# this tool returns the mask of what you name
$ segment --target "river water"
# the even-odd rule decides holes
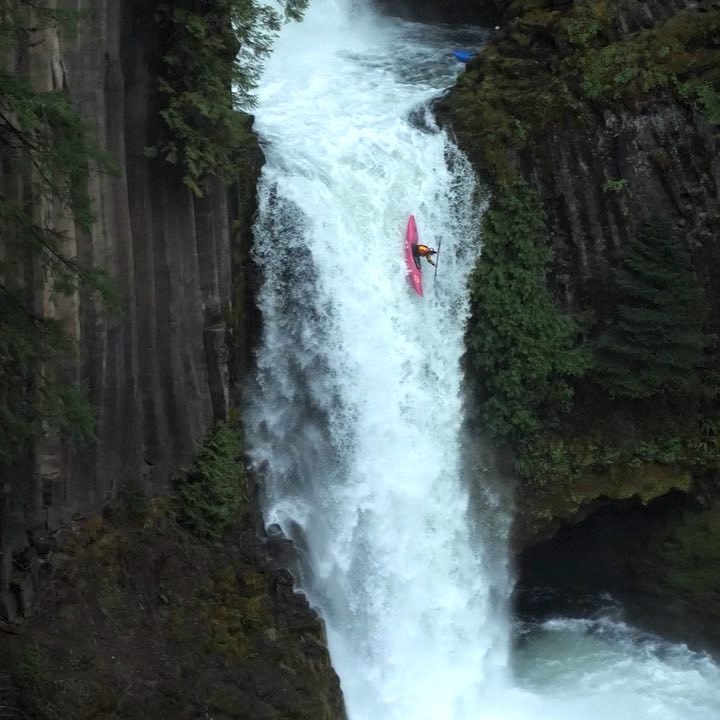
[[[326,621],[332,662],[340,677],[350,720],[608,720],[712,720],[720,717],[720,670],[709,658],[641,633],[608,616],[521,623],[509,617],[508,602],[512,581],[504,544],[511,510],[492,482],[468,492],[473,473],[462,435],[463,403],[460,364],[468,307],[465,281],[482,244],[478,232],[482,198],[469,165],[433,119],[428,106],[463,70],[450,55],[453,48],[478,46],[487,35],[481,28],[447,29],[381,18],[352,0],[313,0],[303,23],[285,26],[264,72],[255,122],[268,158],[261,181],[255,252],[263,277],[260,301],[264,336],[258,352],[257,386],[247,408],[248,444],[253,461],[265,471],[264,517],[294,539],[302,555],[301,586]],[[416,215],[421,240],[441,248],[438,271],[424,267],[425,298],[412,294],[404,274],[403,235],[409,213]]]

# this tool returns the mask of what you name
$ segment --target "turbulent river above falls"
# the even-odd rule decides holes
[[[248,439],[253,460],[264,468],[264,517],[294,539],[303,557],[301,585],[326,622],[332,661],[340,677],[350,720],[653,720],[712,720],[720,717],[720,669],[707,657],[632,629],[612,614],[529,622],[512,619],[508,605],[512,579],[504,541],[512,508],[489,484],[470,493],[473,474],[467,470],[460,363],[468,307],[466,280],[479,249],[477,183],[467,162],[433,120],[429,105],[463,69],[452,59],[452,48],[477,47],[488,35],[482,28],[432,27],[383,18],[351,0],[313,0],[303,22],[284,27],[262,78],[255,124],[268,159],[261,182],[255,253],[264,278],[259,300],[263,321],[256,385],[247,413]],[[409,212],[416,214],[421,240],[441,249],[437,279],[429,265],[424,267],[425,298],[410,293],[401,247]]]

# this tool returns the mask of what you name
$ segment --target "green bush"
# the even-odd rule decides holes
[[[163,68],[158,86],[164,105],[160,112],[165,128],[157,143],[145,150],[149,156],[159,156],[183,168],[185,184],[198,196],[204,195],[204,182],[210,175],[231,179],[249,137],[249,117],[245,112],[254,105],[254,96],[263,60],[269,53],[273,37],[281,22],[279,12],[258,0],[210,0],[201,3],[157,3],[155,17],[159,31],[167,40],[162,58]],[[299,20],[308,0],[282,0],[286,18]]]
[[[242,449],[241,437],[237,429],[225,424],[220,424],[210,434],[196,455],[191,468],[177,482],[178,521],[196,535],[209,540],[219,539],[228,523],[237,515],[243,503],[247,501],[247,489],[244,468],[239,459]]]
[[[623,178],[618,179],[608,179],[603,185],[601,190],[605,193],[611,193],[609,192],[619,193],[625,191],[627,188],[627,179]]]
[[[468,333],[468,359],[477,391],[479,418],[487,430],[496,436],[518,438],[553,423],[572,406],[573,390],[570,380],[585,373],[588,355],[577,344],[578,322],[558,308],[548,289],[546,275],[552,256],[543,213],[538,198],[526,183],[517,181],[510,186],[498,188],[492,206],[484,215],[482,255],[471,277],[472,320]]]

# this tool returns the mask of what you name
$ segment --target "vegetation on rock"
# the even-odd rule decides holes
[[[514,4],[514,16],[503,29],[501,36],[469,63],[449,97],[440,103],[443,112],[449,113],[460,143],[481,168],[495,181],[506,182],[518,174],[518,166],[510,160],[514,152],[542,142],[549,127],[570,126],[580,132],[595,125],[598,109],[637,102],[652,92],[670,92],[675,101],[688,108],[700,110],[711,125],[719,124],[720,56],[720,10],[711,7],[678,12],[664,24],[621,37],[613,24],[617,9],[613,0],[578,0],[567,11],[557,10],[549,0],[520,0]]]
[[[229,425],[220,424],[213,430],[197,453],[190,469],[179,478],[177,485],[178,515],[180,523],[198,536],[210,540],[219,540],[228,524],[238,512],[242,504],[247,502],[247,491],[243,466],[240,461],[242,446],[239,430]]]
[[[468,358],[478,383],[479,418],[484,426],[498,437],[520,438],[556,423],[558,417],[572,406],[573,390],[569,380],[584,373],[587,365],[587,354],[577,344],[578,322],[559,310],[548,290],[546,275],[552,255],[542,210],[537,197],[525,183],[516,180],[511,186],[499,188],[483,219],[483,252],[471,277],[472,324],[467,338]]]
[[[159,155],[169,162],[182,166],[185,184],[197,195],[204,195],[204,181],[211,175],[231,180],[246,147],[249,134],[247,111],[252,108],[262,62],[270,50],[274,34],[280,28],[281,16],[274,8],[257,0],[213,0],[203,3],[157,3],[155,20],[162,35],[167,39],[162,57],[163,69],[157,85],[165,106],[160,112],[165,128],[158,142],[146,151],[151,156]],[[300,18],[308,0],[285,0],[282,4],[286,18],[296,20]]]
[[[604,259],[606,277],[591,279],[601,287],[602,305],[588,301],[582,287],[576,292],[572,318],[554,295],[558,274],[568,272],[554,263],[540,207],[555,197],[538,198],[531,213],[519,178],[549,177],[563,157],[561,148],[547,148],[547,138],[560,129],[589,151],[604,111],[629,114],[643,102],[678,103],[692,118],[702,114],[709,125],[717,124],[720,53],[720,10],[716,6],[680,11],[656,26],[625,35],[616,19],[620,10],[612,0],[580,0],[563,9],[545,0],[517,0],[504,28],[459,77],[457,85],[438,106],[449,117],[462,147],[490,182],[493,196],[484,227],[483,252],[472,278],[472,317],[468,339],[468,364],[475,393],[478,425],[511,449],[520,475],[540,486],[561,485],[616,466],[635,468],[644,463],[675,463],[684,467],[715,468],[720,460],[718,447],[715,369],[719,362],[712,332],[713,316],[703,311],[702,292],[681,230],[663,229],[651,215],[631,219],[636,238],[623,249],[608,249]],[[615,163],[612,140],[608,140],[608,159],[599,187],[609,208],[625,208],[635,191]],[[648,163],[663,161],[664,173],[675,158],[651,156]],[[570,189],[550,184],[554,194]]]
[[[619,294],[619,304],[606,332],[599,337],[596,344],[596,373],[600,382],[612,396],[643,398],[665,393],[672,394],[698,395],[708,389],[701,374],[705,350],[713,338],[702,331],[705,323],[703,292],[692,272],[688,253],[674,236],[668,222],[656,220],[642,225],[637,238],[628,248],[619,269],[614,274],[614,284]]]
[[[539,199],[525,183],[518,181],[498,188],[483,221],[483,252],[471,277],[472,319],[468,330],[466,363],[474,381],[474,421],[500,443],[512,447],[518,473],[539,487],[576,482],[589,474],[608,472],[614,465],[636,468],[643,463],[709,467],[720,463],[720,435],[712,410],[713,395],[704,363],[704,350],[712,338],[703,331],[702,292],[689,268],[687,254],[664,222],[646,222],[615,274],[618,312],[607,320],[602,331],[561,311],[549,292],[547,275],[552,257]],[[676,418],[682,407],[682,421]]]
[[[489,210],[484,239],[489,249],[473,276],[473,317],[469,341],[481,426],[513,449],[519,474],[537,486],[566,485],[589,475],[608,472],[613,466],[639,467],[642,463],[711,468],[720,467],[720,428],[714,403],[717,395],[716,372],[706,366],[712,362],[706,351],[713,338],[706,333],[701,290],[688,265],[688,255],[663,221],[646,222],[614,274],[616,310],[601,327],[587,323],[583,330],[551,301],[545,276],[549,255],[534,257],[534,291],[529,292],[510,250],[534,236],[518,202],[507,204],[507,188],[499,188],[496,196],[515,224],[510,237],[503,238],[504,255],[496,253],[498,210]],[[503,323],[500,336],[495,328]],[[488,310],[497,307],[494,317]],[[482,289],[476,282],[482,276]]]
[[[529,547],[587,519],[593,544],[570,543],[566,551],[594,582],[593,591],[609,591],[640,610],[633,619],[706,649],[718,647],[717,559],[720,534],[720,407],[718,400],[720,309],[718,302],[718,152],[720,117],[720,2],[692,3],[680,12],[663,3],[625,3],[614,0],[576,0],[572,4],[541,0],[513,0],[501,29],[459,76],[457,84],[437,105],[492,193],[482,255],[471,278],[471,309],[466,366],[471,395],[468,417],[477,435],[489,435],[499,465],[516,475],[513,539],[516,548]],[[543,562],[563,596],[570,565],[551,550]],[[520,177],[537,191],[537,207],[529,217],[524,201],[506,202],[508,193],[517,192]],[[524,255],[534,261],[519,274],[516,249],[535,237],[548,254]],[[507,233],[497,232],[499,208],[508,206]],[[519,301],[531,297],[526,314],[517,319]],[[534,270],[532,294],[524,285],[531,266]],[[653,503],[670,509],[653,520]],[[535,356],[535,342],[542,348],[541,361]]]
[[[3,708],[10,716],[40,720],[146,718],[173,718],[187,720],[205,716],[242,720],[265,717],[280,720],[344,720],[342,695],[324,643],[322,624],[303,596],[294,591],[292,577],[269,560],[247,508],[235,517],[222,542],[209,545],[180,526],[167,499],[148,499],[144,514],[117,512],[110,521],[95,515],[78,524],[46,568],[53,571],[41,577],[48,586],[37,616],[0,644],[0,674],[4,682]]]

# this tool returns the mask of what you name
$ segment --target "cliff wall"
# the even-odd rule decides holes
[[[163,131],[159,85],[171,24],[161,21],[174,7],[203,14],[213,3],[188,1],[162,5],[138,0],[56,0],[37,16],[26,1],[13,4],[23,22],[0,38],[4,88],[17,95],[0,99],[3,158],[0,190],[13,204],[1,205],[0,222],[7,233],[0,242],[0,287],[5,297],[22,298],[33,327],[50,327],[40,321],[54,317],[71,341],[49,380],[67,387],[85,387],[94,417],[94,439],[78,444],[59,431],[9,449],[1,437],[5,473],[0,488],[0,712],[41,720],[63,717],[115,717],[317,718],[339,720],[345,716],[338,680],[330,664],[322,624],[283,566],[293,552],[282,539],[266,540],[254,493],[240,463],[241,443],[231,426],[258,321],[251,304],[255,279],[249,254],[262,154],[247,117],[247,140],[233,183],[210,177],[199,195],[190,191],[181,165],[148,155]],[[44,118],[43,103],[67,96],[70,105],[57,104],[67,118],[79,112],[91,139],[115,166],[111,172],[90,172],[88,188],[94,220],[86,225],[63,204],[60,190],[49,192],[38,157],[55,160],[51,147],[36,151],[41,134],[33,123]],[[58,292],[43,255],[13,244],[14,235],[37,239],[83,267],[105,272],[117,301],[109,305],[87,286]],[[227,420],[225,441],[205,441],[207,467],[198,468],[175,499],[168,497],[179,469],[188,467],[215,422]],[[20,384],[30,378],[19,399],[33,398],[33,375],[18,373]],[[20,209],[32,219],[31,235],[18,231]],[[2,352],[1,385],[16,368]],[[28,129],[18,149],[9,137],[17,127]],[[66,10],[76,31],[61,30]],[[31,82],[33,95],[22,96],[24,78]]]
[[[5,561],[27,545],[28,533],[52,534],[76,515],[98,511],[123,488],[132,487],[152,495],[167,491],[171,472],[188,461],[215,419],[227,418],[231,398],[229,357],[233,300],[231,274],[232,245],[230,200],[237,218],[241,206],[254,203],[254,182],[260,167],[260,149],[250,148],[247,166],[238,170],[252,175],[242,198],[232,195],[225,184],[216,180],[203,198],[195,197],[183,183],[181,169],[145,155],[145,148],[156,142],[159,126],[156,72],[160,47],[151,7],[146,2],[60,2],[59,8],[86,12],[74,35],[66,36],[53,27],[37,30],[32,42],[16,56],[17,71],[26,71],[37,91],[65,91],[88,124],[91,133],[117,166],[117,174],[91,174],[89,191],[96,219],[87,233],[58,209],[35,195],[30,184],[18,188],[16,178],[6,176],[7,183],[14,186],[22,203],[34,203],[55,228],[63,228],[65,252],[85,265],[107,270],[119,298],[119,312],[108,311],[97,298],[81,291],[52,304],[36,267],[36,312],[57,316],[78,344],[74,363],[66,363],[67,379],[85,386],[96,415],[95,441],[77,449],[60,437],[49,438],[34,449],[31,479],[15,478],[6,483],[2,524],[2,550]],[[2,585],[7,587],[7,567]]]
[[[717,130],[720,119],[704,97],[717,97],[720,19],[716,5],[688,3],[579,2],[568,4],[514,2],[504,6],[505,25],[459,78],[457,84],[437,108],[452,124],[460,142],[491,187],[524,179],[538,192],[553,258],[545,279],[555,303],[566,311],[587,317],[585,342],[593,343],[593,331],[609,322],[618,301],[611,277],[644,220],[667,217],[690,258],[692,271],[703,287],[708,331],[716,334],[720,321],[718,262],[720,258],[720,138]],[[717,459],[669,453],[661,457],[635,457],[630,464],[676,461],[674,471],[655,473],[650,465],[636,473],[632,467],[610,468],[612,462],[593,457],[589,442],[575,452],[576,463],[586,462],[582,480],[563,488],[559,471],[554,481],[519,485],[521,543],[532,539],[544,521],[525,521],[552,506],[545,519],[569,519],[597,496],[618,497],[611,475],[622,475],[626,496],[646,495],[647,477],[663,477],[655,489],[661,494],[671,488],[688,489],[687,472],[695,467],[703,475],[716,466]],[[626,442],[643,434],[637,424],[648,427],[668,420],[665,400],[631,409],[583,380],[576,384],[576,411],[555,435],[577,438],[578,433],[602,444],[603,423],[616,423]],[[705,417],[715,417],[714,404],[702,406]],[[713,368],[715,352],[711,347],[705,362]],[[556,502],[558,493],[567,501],[562,510]],[[695,408],[684,420],[692,425]]]
[[[719,166],[717,133],[688,81],[714,82],[717,41],[713,28],[718,18],[707,4],[672,2],[641,3],[610,0],[602,3],[564,3],[562,12],[552,3],[509,3],[505,8],[506,23],[478,59],[470,63],[449,96],[453,125],[459,140],[485,177],[506,180],[515,170],[541,192],[554,250],[553,283],[556,296],[567,308],[602,307],[606,304],[608,270],[644,218],[669,214],[693,255],[693,264],[708,289],[708,300],[717,303],[718,217]]]
[[[344,720],[345,714],[338,679],[329,662],[323,625],[302,594],[295,591],[293,578],[283,565],[294,552],[288,540],[262,537],[253,519],[254,509],[247,505],[236,516],[222,539],[212,544],[199,541],[176,525],[170,502],[157,498],[146,504],[114,503],[107,519],[94,515],[79,523],[53,559],[50,572],[42,572],[43,594],[35,603],[32,622],[10,629],[0,624],[0,670],[3,717],[20,717],[42,720],[103,718],[107,720],[211,717],[221,720]]]
[[[501,27],[436,106],[439,116],[449,124],[487,185],[493,212],[485,226],[486,252],[473,285],[474,316],[468,339],[468,382],[474,391],[468,407],[477,433],[488,433],[487,399],[503,404],[510,396],[475,372],[472,360],[478,346],[488,352],[488,296],[479,284],[500,277],[538,277],[554,311],[541,304],[526,307],[515,338],[503,330],[509,348],[551,347],[554,355],[532,360],[490,347],[489,354],[498,372],[509,367],[528,373],[512,428],[494,435],[505,477],[515,482],[517,510],[512,543],[520,561],[521,587],[546,583],[566,592],[611,591],[626,601],[635,619],[706,647],[718,648],[716,584],[718,481],[717,395],[712,381],[718,361],[716,341],[710,340],[701,356],[677,371],[699,378],[695,391],[677,391],[672,374],[645,395],[608,391],[597,364],[604,334],[617,321],[619,305],[634,313],[626,291],[643,293],[640,279],[649,266],[633,265],[634,285],[618,287],[618,273],[646,224],[664,218],[688,261],[687,288],[696,280],[704,299],[699,311],[705,333],[717,338],[720,322],[718,262],[720,258],[720,6],[717,2],[589,0],[496,2]],[[663,304],[660,290],[647,296],[657,305],[645,316],[659,355],[674,353],[672,334],[651,323],[678,303]],[[549,249],[550,262],[529,266],[518,252],[532,245]],[[625,358],[638,351],[640,373],[654,364],[643,352],[644,339],[636,334]],[[536,424],[524,424],[527,396],[538,398]],[[697,317],[678,314],[676,326],[693,325]],[[547,328],[573,328],[560,340]],[[568,370],[571,351],[584,359]],[[553,571],[558,556],[563,558],[563,573]],[[509,291],[505,317],[516,290]],[[512,268],[492,266],[500,258]],[[711,627],[703,637],[696,628]]]

